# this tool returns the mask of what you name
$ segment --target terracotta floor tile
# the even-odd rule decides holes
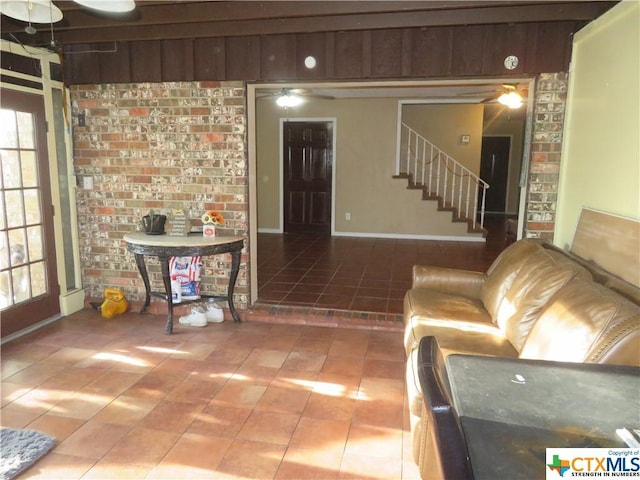
[[[328,355],[326,360],[322,368],[322,373],[334,374],[338,374],[346,376],[360,376],[362,373],[363,365],[363,361],[362,357]]]
[[[151,396],[146,397],[142,396],[131,396],[124,394],[119,396],[94,416],[93,419],[101,422],[125,425],[135,425],[155,408],[161,400],[157,397]]]
[[[33,387],[27,387],[23,385],[7,382],[2,382],[0,388],[0,394],[2,399],[1,406],[4,406],[16,400],[30,391]]]
[[[217,382],[202,380],[195,378],[187,377],[172,390],[167,395],[166,400],[170,401],[197,404],[207,404],[220,389],[227,379],[219,379]]]
[[[173,432],[169,432],[148,428],[134,427],[125,434],[109,451],[101,460],[99,464],[107,465],[111,464],[116,465],[130,465],[134,464],[149,471],[161,460],[180,438],[180,434]]]
[[[352,421],[354,423],[402,429],[404,416],[403,417],[402,399],[388,399],[369,399],[365,400],[359,399],[356,402],[353,414]]]
[[[234,439],[247,420],[249,416],[253,411],[251,407],[244,407],[228,406],[215,403],[207,406],[198,414],[186,432],[214,437],[221,437]]]
[[[63,417],[45,414],[39,417],[29,424],[27,428],[43,432],[56,438],[57,442],[59,443],[63,441],[70,435],[86,423],[84,420]]]
[[[402,474],[402,462],[373,456],[359,455],[355,455],[348,452],[344,455],[340,469],[339,479],[344,480],[381,479],[390,479],[405,478]]]
[[[293,434],[289,443],[290,446],[308,449],[313,449],[325,451],[338,451],[341,455],[344,449],[350,426],[350,421],[339,421],[302,417],[299,422]]]
[[[217,468],[221,478],[269,479],[274,477],[280,465],[286,451],[286,446],[266,443],[240,440],[235,440],[229,448]]]
[[[287,357],[282,367],[285,370],[294,370],[308,372],[319,372],[323,366],[326,358],[326,354],[310,351],[291,351]]]
[[[96,350],[68,347],[64,347],[59,349],[50,355],[40,360],[41,363],[58,365],[71,366],[87,358],[91,357],[97,353]]]
[[[82,391],[87,393],[96,394],[116,396],[125,391],[133,385],[143,377],[143,374],[137,373],[123,372],[115,370],[110,370],[105,373],[84,387]]]
[[[267,385],[256,385],[252,384],[246,379],[240,380],[232,377],[214,397],[212,403],[231,406],[248,407],[254,408],[266,390]]]
[[[54,452],[59,454],[70,455],[97,460],[101,458],[129,431],[130,427],[128,426],[103,423],[95,421],[89,421],[79,428],[56,447],[55,446]]]
[[[36,363],[22,369],[14,374],[2,379],[12,383],[20,384],[26,387],[34,387],[49,379],[61,371],[65,367],[62,365],[51,364]]]
[[[0,374],[2,381],[6,381],[10,377],[30,366],[34,364],[32,363],[34,362],[17,360],[3,356],[3,360],[0,366]]]
[[[80,480],[95,463],[94,459],[87,458],[71,455],[66,455],[50,452],[18,477],[19,480]]]
[[[276,480],[288,480],[321,479],[326,480],[337,479],[339,475],[342,458],[342,452],[337,452],[333,450],[308,449],[293,447],[289,447],[284,457],[275,477]]]
[[[175,477],[204,477],[208,474],[213,473],[233,442],[231,439],[191,433],[184,433],[154,470],[148,478],[168,478],[166,475],[172,472],[180,474]]]
[[[162,431],[182,433],[186,430],[204,407],[202,404],[194,404],[178,402],[162,401],[140,421],[138,425],[146,428],[162,430]]]
[[[332,396],[321,393],[313,392],[310,396],[303,414],[304,417],[342,421],[346,421],[351,419],[355,405],[355,399],[341,396]]]
[[[402,458],[402,429],[359,424],[352,423],[347,440],[345,450],[345,456],[350,455],[383,458],[400,462]]]
[[[393,361],[381,360],[374,358],[367,358],[364,363],[363,376],[370,377],[378,377],[396,379],[402,376],[405,370],[406,365],[406,361]]]
[[[297,385],[283,386],[278,386],[272,384],[267,389],[256,406],[256,410],[282,413],[301,414],[305,407],[311,392],[303,388],[299,388]]]
[[[24,407],[16,404],[14,402],[2,408],[0,419],[0,426],[4,428],[23,428],[38,418],[43,413],[42,409],[33,410],[28,407]]]
[[[279,369],[287,358],[287,353],[280,350],[268,350],[261,348],[256,348],[249,356],[243,364],[245,366],[257,366],[276,369]]]
[[[165,398],[167,394],[181,382],[184,377],[182,376],[163,375],[152,371],[144,376],[123,393],[128,396],[135,397],[141,397],[145,398],[152,397],[159,400]]]
[[[46,381],[41,384],[39,388],[51,389],[74,390],[79,390],[105,373],[104,369],[94,368],[83,368],[69,367],[57,373]]]
[[[282,413],[254,410],[245,423],[236,438],[240,440],[246,440],[281,445],[288,445],[289,440],[298,423],[300,416],[296,414]]]

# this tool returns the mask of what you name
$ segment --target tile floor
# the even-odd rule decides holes
[[[404,357],[401,332],[254,322],[211,324],[204,328],[176,326],[174,335],[164,335],[165,316],[129,313],[104,321],[95,310],[85,309],[20,339],[2,346],[2,404],[0,416],[1,427],[25,427],[49,433],[58,439],[55,449],[18,478],[23,479],[351,479],[419,479],[417,468],[411,458],[404,381]]]
[[[258,238],[258,298],[260,303],[273,305],[306,306],[317,308],[396,314],[402,313],[402,299],[411,282],[411,269],[414,264],[425,264],[485,271],[505,246],[505,216],[487,216],[485,225],[489,231],[486,243],[455,242],[343,237],[322,237],[303,235],[260,234]]]
[[[165,315],[129,313],[104,321],[95,310],[84,310],[2,346],[0,426],[37,429],[57,437],[56,448],[18,479],[338,479],[419,479],[418,469],[412,459],[404,382],[404,353],[402,345],[401,298],[409,284],[411,265],[419,263],[484,270],[504,247],[503,219],[496,219],[485,244],[398,240],[259,235],[260,302],[244,313],[244,323],[237,325],[229,321],[200,328],[176,325],[173,336],[164,335]]]

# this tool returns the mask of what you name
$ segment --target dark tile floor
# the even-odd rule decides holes
[[[486,243],[344,237],[324,237],[308,235],[297,235],[259,234],[258,239],[258,263],[259,303],[273,305],[303,306],[316,308],[397,314],[402,313],[402,299],[411,282],[411,267],[416,264],[425,264],[485,271],[505,246],[505,216],[488,216],[485,225],[489,231]]]

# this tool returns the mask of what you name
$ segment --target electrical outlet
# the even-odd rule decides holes
[[[345,219],[346,221],[350,221],[351,219],[351,214],[350,212],[346,212],[345,215]]]

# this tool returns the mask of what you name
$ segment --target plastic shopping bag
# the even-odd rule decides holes
[[[198,256],[192,257],[171,257],[169,262],[170,274],[172,285],[180,285],[180,296],[181,300],[196,300],[200,298],[200,286],[202,266],[203,266],[202,257]]]

